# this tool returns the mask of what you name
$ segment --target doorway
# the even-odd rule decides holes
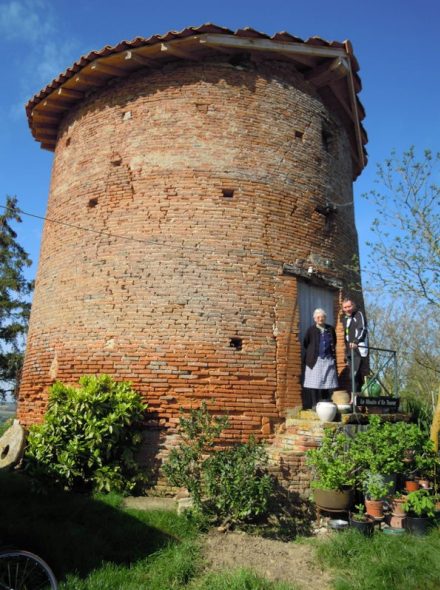
[[[303,359],[303,342],[306,331],[313,323],[313,313],[316,308],[321,308],[327,313],[327,323],[335,326],[334,316],[335,300],[335,296],[338,290],[316,286],[304,281],[298,280],[298,297],[299,319],[299,337],[301,345],[301,356]],[[303,409],[311,408],[313,404],[311,394],[312,390],[302,388]],[[302,365],[301,385],[303,382],[303,375],[304,367]]]

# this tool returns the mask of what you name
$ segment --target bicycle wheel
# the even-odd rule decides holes
[[[38,556],[30,552],[22,550],[2,550],[0,553],[0,590],[57,590],[57,583],[54,575],[52,571],[45,561]]]

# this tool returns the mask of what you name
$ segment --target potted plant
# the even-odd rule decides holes
[[[435,515],[436,507],[436,502],[434,497],[425,489],[419,489],[419,490],[409,493],[406,499],[404,506],[407,515],[406,526],[409,531],[415,534],[422,535],[426,533],[430,526]]]
[[[384,515],[384,502],[392,487],[393,483],[386,480],[382,474],[376,473],[369,473],[363,481],[363,488],[365,496],[365,502],[367,513],[375,519],[381,519]]]
[[[407,496],[400,492],[396,492],[393,496],[391,500],[391,511],[394,516],[404,517],[406,514],[404,507],[406,500]]]
[[[417,425],[400,422],[396,423],[384,422],[378,415],[369,417],[369,428],[360,432],[354,437],[351,447],[351,452],[357,467],[357,484],[361,487],[365,478],[371,473],[381,474],[389,480],[395,482],[396,476],[414,468],[413,457],[418,454],[426,439]]]
[[[374,530],[374,519],[368,514],[366,514],[364,504],[357,504],[355,507],[355,511],[351,512],[349,519],[350,526],[356,529],[363,534],[367,536],[371,536]]]
[[[415,455],[414,462],[415,469],[418,476],[419,485],[425,489],[430,487],[432,482],[436,482],[439,468],[439,459],[437,453],[435,452],[433,442],[428,439],[419,453]]]
[[[351,503],[355,476],[355,467],[350,451],[350,439],[344,434],[338,430],[326,428],[323,439],[319,448],[308,451],[307,456],[307,464],[312,470],[312,481],[311,485],[315,502],[319,509],[333,511],[347,511]]]

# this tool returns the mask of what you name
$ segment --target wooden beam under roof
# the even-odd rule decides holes
[[[182,45],[179,46],[175,40],[175,42],[171,41],[166,43],[161,43],[160,48],[161,46],[161,52],[165,52],[173,56],[191,61],[195,61],[200,59],[190,51],[182,49]]]
[[[343,49],[339,48],[322,46],[310,45],[304,43],[282,42],[263,39],[236,37],[219,34],[207,34],[199,37],[199,43],[213,47],[221,46],[249,51],[262,51],[267,52],[280,53],[294,57],[296,55],[322,58],[329,57],[343,57],[347,54]]]
[[[41,123],[45,123],[57,125],[60,121],[60,116],[51,115],[45,112],[46,111],[38,112],[35,108],[31,113],[32,121],[36,123],[36,124]]]
[[[44,101],[35,107],[36,108],[41,109],[49,113],[61,113],[70,109],[70,104],[57,100],[55,96],[56,93],[53,93],[47,97]]]
[[[155,61],[144,56],[139,53],[132,50],[124,51],[124,59],[128,62],[132,62],[140,65],[146,67],[158,67]]]
[[[83,92],[62,86],[62,87],[58,89],[57,94],[61,97],[75,101],[80,99],[84,97],[84,93]]]
[[[56,141],[53,141],[45,140],[40,144],[40,148],[49,151],[54,151],[56,146]],[[38,141],[41,141],[39,138]]]
[[[39,140],[41,141],[45,141],[52,142],[56,143],[56,142],[58,135],[59,134],[55,134],[49,133],[43,130],[44,131],[39,131],[38,136]]]
[[[93,87],[97,87],[104,84],[106,81],[102,76],[92,75],[84,73],[82,69],[80,74],[75,76],[73,79],[74,84],[80,87],[84,87],[88,88]]]
[[[348,59],[343,57],[338,57],[333,60],[320,65],[308,72],[304,73],[304,78],[308,81],[313,83],[318,88],[327,84],[348,76],[350,65]]]
[[[92,62],[91,66],[88,66],[82,70],[81,74],[88,74],[92,72],[98,74],[102,74],[106,76],[117,77],[121,77],[125,76],[129,74],[129,70],[111,65],[102,60]]]

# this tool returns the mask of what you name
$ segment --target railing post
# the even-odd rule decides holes
[[[355,380],[354,359],[354,350],[352,347],[350,350],[351,360],[351,364],[350,362],[351,368],[351,384],[352,394],[353,404],[355,405],[356,385]]]

